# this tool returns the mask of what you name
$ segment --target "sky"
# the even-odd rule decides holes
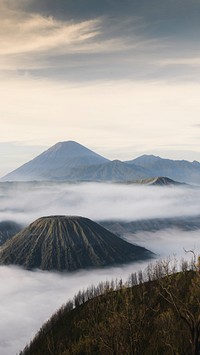
[[[200,107],[199,103],[200,83],[200,0],[72,0],[0,0],[0,152],[0,172],[1,176],[36,156],[44,150],[60,141],[74,140],[111,159],[131,159],[142,154],[153,154],[176,159],[200,160]]]

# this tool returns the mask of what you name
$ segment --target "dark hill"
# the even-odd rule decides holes
[[[155,186],[169,186],[174,185],[178,186],[179,185],[183,185],[183,183],[181,183],[167,177],[157,177],[153,179],[149,179],[149,184]]]
[[[29,226],[19,233],[4,245],[0,253],[0,264],[15,264],[20,265],[28,269],[39,268],[45,270],[66,270],[70,271],[87,268],[96,267],[102,267],[106,265],[120,264],[133,261],[150,258],[154,254],[144,248],[127,243],[104,228],[96,223],[86,218],[81,217],[63,216],[52,216],[38,219]]]
[[[200,351],[199,280],[199,272],[185,271],[181,273],[173,273],[167,274],[170,265],[159,263],[155,269],[148,268],[148,278],[144,279],[144,273],[132,274],[128,283],[129,289],[121,283],[117,284],[114,282],[89,288],[84,292],[80,292],[54,315],[40,330],[33,341],[19,355],[89,355],[97,354],[116,355],[128,354],[143,355],[158,354],[169,355],[173,354],[190,355],[199,355]]]
[[[140,180],[139,180],[135,183],[141,184],[155,186],[177,186],[184,185],[184,183],[182,183],[175,181],[174,180],[167,177],[154,177],[152,178],[148,178]]]
[[[89,149],[78,143],[73,141],[67,141],[65,142],[60,142],[56,144],[32,160],[28,162],[12,172],[8,174],[1,179],[3,181],[19,181],[42,180],[49,180],[64,179],[67,174],[69,174],[70,169],[76,167],[102,164],[110,161]]]
[[[4,221],[0,222],[0,246],[4,244],[5,242],[11,238],[20,231],[21,231],[22,227],[22,226],[14,222],[10,221]]]

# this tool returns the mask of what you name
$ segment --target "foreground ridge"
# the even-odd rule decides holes
[[[199,285],[200,281],[199,268],[196,268],[194,262],[190,268],[186,261],[182,261],[181,272],[177,272],[177,265],[169,260],[159,261],[153,268],[150,264],[144,273],[132,274],[124,285],[121,279],[100,284],[96,287],[91,286],[85,291],[81,291],[71,300],[57,311],[43,326],[30,344],[19,355],[48,355],[55,354],[59,355],[74,354],[114,354],[118,355],[125,354],[170,354],[174,353],[183,355],[194,354],[198,355],[200,351],[200,329],[199,298],[200,294]]]

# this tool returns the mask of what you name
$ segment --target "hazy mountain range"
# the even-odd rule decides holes
[[[145,155],[129,161],[124,162],[117,160],[112,161],[92,151],[76,142],[69,141],[67,142],[61,142],[56,144],[35,158],[3,177],[0,181],[31,181],[35,180],[42,181],[62,181],[77,182],[81,181],[116,182],[134,182],[158,185],[167,185],[176,183],[176,181],[185,183],[196,184],[200,184],[200,163],[196,161],[191,162],[184,160],[174,160],[164,159],[151,155]],[[162,177],[162,180],[155,180],[158,177]],[[155,179],[146,181],[144,179]]]
[[[144,219],[133,221],[112,220],[104,221],[100,221],[100,223],[103,227],[120,236],[121,237],[131,233],[135,234],[139,232],[154,232],[163,230],[176,228],[176,229],[184,231],[194,231],[200,229],[200,216],[199,215],[195,216],[189,216],[169,218],[162,218]]]

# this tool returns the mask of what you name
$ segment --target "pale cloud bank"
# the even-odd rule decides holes
[[[140,186],[117,184],[87,183],[88,184],[46,183],[0,183],[0,199],[1,203],[0,212],[0,220],[11,220],[26,225],[32,222],[37,218],[50,215],[77,215],[90,218],[96,221],[105,220],[122,220],[131,221],[141,219],[172,217],[191,216],[198,215],[200,208],[200,189],[187,187],[160,187]]]

